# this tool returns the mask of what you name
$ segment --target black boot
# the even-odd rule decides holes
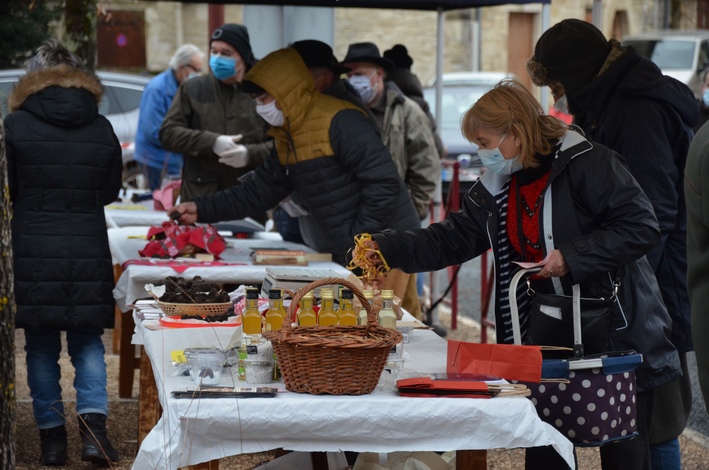
[[[81,460],[90,462],[104,466],[108,466],[110,462],[118,462],[119,458],[118,453],[108,439],[106,427],[106,415],[95,413],[89,413],[78,416],[79,428],[83,447],[82,449]]]
[[[65,425],[52,428],[39,430],[41,442],[41,461],[43,466],[62,466],[66,463],[67,457],[67,434]]]

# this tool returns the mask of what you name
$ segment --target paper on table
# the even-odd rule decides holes
[[[166,291],[166,287],[164,285],[160,285],[156,286],[154,284],[150,283],[144,286],[146,291],[158,299],[162,297]]]

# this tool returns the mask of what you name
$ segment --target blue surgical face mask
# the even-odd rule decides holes
[[[215,77],[219,80],[225,80],[232,77],[237,74],[236,67],[236,59],[231,57],[227,57],[217,54],[215,55],[211,55],[209,62],[210,68]]]
[[[499,148],[499,146],[505,138],[507,134],[504,134],[498,143],[497,148],[489,149],[478,148],[477,153],[483,165],[489,170],[502,176],[510,175],[522,168],[521,162],[519,160],[519,156],[511,159],[505,159]]]
[[[362,101],[365,105],[369,105],[373,100],[375,96],[375,90],[371,83],[371,79],[375,72],[372,72],[372,74],[368,76],[358,75],[353,76],[348,79],[350,83],[353,87],[359,94]]]
[[[705,107],[709,107],[709,89],[705,89],[703,92],[703,103]]]
[[[192,72],[189,73],[185,80],[189,80],[193,78],[197,78],[197,77],[201,76],[201,73],[192,71],[194,72]]]

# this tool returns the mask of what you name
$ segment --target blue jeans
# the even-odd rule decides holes
[[[304,242],[300,230],[298,218],[290,216],[285,210],[278,206],[273,212],[273,218],[276,228],[282,237],[284,241],[304,244]]]
[[[34,414],[38,429],[47,429],[63,425],[66,421],[62,399],[60,381],[62,371],[58,362],[61,349],[60,330],[47,331],[25,330],[28,380]],[[75,371],[74,387],[76,391],[76,414],[95,413],[108,415],[108,400],[106,388],[106,366],[104,358],[105,349],[100,334],[85,334],[68,331],[66,334],[69,354]]]
[[[682,470],[680,448],[678,437],[664,442],[656,444],[651,444],[650,447],[652,470]]]
[[[161,188],[162,176],[162,168],[157,168],[151,167],[147,165],[142,166],[144,176],[146,177],[149,189],[153,191]]]

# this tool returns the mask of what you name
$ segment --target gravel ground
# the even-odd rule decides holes
[[[113,467],[117,469],[130,469],[137,449],[136,435],[137,431],[138,409],[137,398],[119,399],[117,393],[118,355],[107,355],[109,374],[109,435],[122,458],[121,462]],[[17,391],[17,417],[16,468],[20,470],[46,468],[39,464],[39,438],[32,415],[29,392],[26,382],[26,368],[24,354],[24,335],[20,332],[16,335]],[[71,417],[68,421],[69,441],[69,461],[66,467],[71,469],[92,468],[92,464],[79,462],[81,445],[74,417],[73,368],[64,352],[60,361],[63,369],[62,387],[64,391],[66,414]],[[709,441],[702,435],[688,430],[680,439],[682,451],[683,469],[688,470],[709,469]],[[448,338],[469,341],[479,341],[480,333],[478,324],[465,316],[458,317],[458,330],[450,330],[450,315],[442,307],[437,321],[449,330]],[[498,450],[488,451],[488,469],[523,469],[524,450]],[[228,458],[220,460],[220,468],[238,470],[249,469],[274,457],[273,451]],[[596,449],[578,449],[579,470],[600,469],[600,460]],[[108,331],[104,338],[107,351],[111,350],[112,331]],[[137,396],[138,385],[136,373],[133,396]]]

